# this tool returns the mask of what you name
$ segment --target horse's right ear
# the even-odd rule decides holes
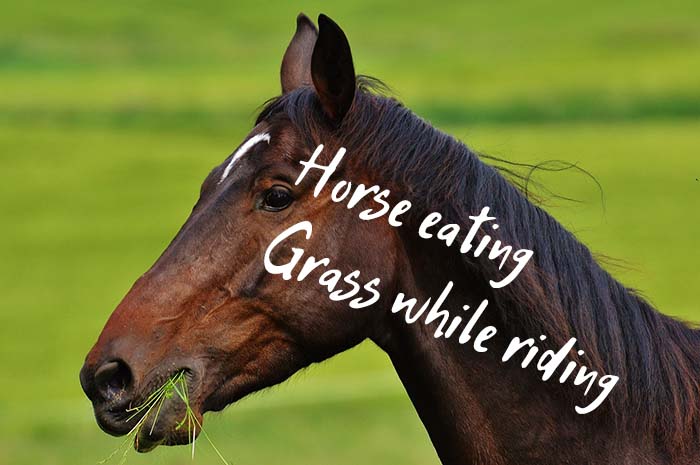
[[[302,86],[313,86],[311,75],[311,63],[312,55],[318,34],[316,27],[310,19],[301,12],[297,17],[297,26],[296,31],[286,51],[282,61],[280,76],[283,94]]]
[[[311,74],[314,86],[324,112],[333,123],[339,123],[350,108],[354,98],[356,87],[356,80],[350,47],[347,39],[341,28],[333,21],[322,13],[318,18],[319,34],[313,52],[311,63]]]

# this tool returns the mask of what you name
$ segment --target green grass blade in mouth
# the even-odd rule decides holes
[[[181,371],[171,377],[160,387],[152,392],[140,405],[128,408],[126,412],[132,414],[124,421],[128,422],[143,413],[135,425],[127,434],[122,444],[106,458],[97,463],[101,465],[108,462],[124,449],[118,465],[124,464],[132,442],[138,443],[138,435],[154,408],[155,412],[148,435],[152,434],[164,403],[175,395],[181,399],[185,407],[185,414],[183,418],[175,427],[177,431],[187,423],[187,431],[192,445],[191,456],[194,461],[196,436],[198,428],[224,465],[230,465],[205,431],[190,405],[188,394],[188,386],[185,372]]]
[[[190,405],[188,394],[188,389],[187,382],[184,376],[173,383],[173,385],[175,392],[181,399],[185,405],[186,410],[185,419],[184,417],[179,426],[182,426],[186,420],[188,425],[188,432],[192,432],[192,457],[194,458],[196,431],[197,426],[200,432],[211,446],[223,464],[230,465],[215,445],[197,418]]]

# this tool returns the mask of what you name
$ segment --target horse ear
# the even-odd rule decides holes
[[[321,14],[318,19],[319,33],[313,52],[311,63],[311,74],[313,82],[324,112],[332,121],[339,123],[348,111],[353,101],[356,87],[355,75],[351,51],[347,38],[339,26],[327,16]]]
[[[318,34],[316,27],[310,19],[301,12],[297,17],[297,24],[296,31],[287,48],[282,61],[280,76],[283,94],[302,86],[310,86],[313,84],[311,76],[311,59]]]

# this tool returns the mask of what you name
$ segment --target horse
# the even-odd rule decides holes
[[[584,245],[531,199],[506,175],[461,142],[435,128],[390,96],[378,80],[355,74],[350,46],[342,29],[324,14],[318,17],[318,29],[308,17],[299,14],[295,33],[284,54],[280,74],[282,93],[265,104],[243,144],[207,176],[190,216],[153,266],[137,280],[109,318],[80,371],[80,381],[103,431],[123,436],[139,421],[126,413],[176,373],[183,373],[189,394],[189,405],[199,423],[205,412],[218,411],[249,394],[281,382],[300,370],[369,340],[387,353],[443,464],[700,464],[698,437],[700,421],[700,335],[686,324],[663,315],[608,274]],[[462,304],[488,298],[490,305],[475,329],[492,325],[500,330],[488,343],[503,349],[511,337],[539,337],[545,347],[559,347],[574,336],[583,351],[571,355],[598,372],[619,376],[620,383],[598,409],[583,416],[571,409],[584,395],[580,387],[541,381],[535,371],[521,368],[519,360],[501,361],[497,351],[477,352],[450,339],[434,337],[435,324],[409,324],[391,310],[391,296],[401,291],[423,303],[440,292],[448,281],[455,283],[444,305],[456,313]],[[483,257],[461,254],[437,240],[420,238],[416,232],[420,221],[428,212],[440,212],[444,222],[463,225],[486,204],[502,226],[487,233],[505,243],[535,251],[532,261],[509,286],[495,290],[487,282],[505,272]],[[344,275],[356,270],[378,279],[379,299],[368,308],[352,309],[346,302],[330,300],[317,280],[324,267],[313,268],[305,281],[288,280],[267,271],[262,259],[270,243],[285,229],[304,220],[314,224],[313,236],[292,235],[270,260],[284,264],[298,249],[313,257],[328,257]],[[323,189],[325,193],[342,181],[387,187],[392,203],[407,198],[414,207],[403,215],[401,227],[390,226],[385,218],[359,222],[355,211],[312,192],[321,174],[312,172],[296,185],[303,161],[322,143],[325,148],[318,158],[326,163],[342,148],[347,153]],[[185,413],[182,401],[167,398],[155,423],[139,432],[135,446],[139,451],[191,442],[195,437],[175,426]],[[364,197],[358,205],[369,208],[375,201]]]

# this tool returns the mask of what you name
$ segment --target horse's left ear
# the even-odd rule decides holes
[[[312,21],[305,14],[301,13],[297,16],[297,24],[296,31],[284,55],[282,62],[280,75],[283,94],[305,85],[308,86],[312,85],[311,74],[311,58],[318,33]]]
[[[321,14],[318,19],[319,33],[313,52],[311,62],[311,74],[313,83],[325,114],[335,123],[339,123],[349,110],[354,98],[356,87],[355,75],[351,51],[347,38],[339,26],[327,16]]]

